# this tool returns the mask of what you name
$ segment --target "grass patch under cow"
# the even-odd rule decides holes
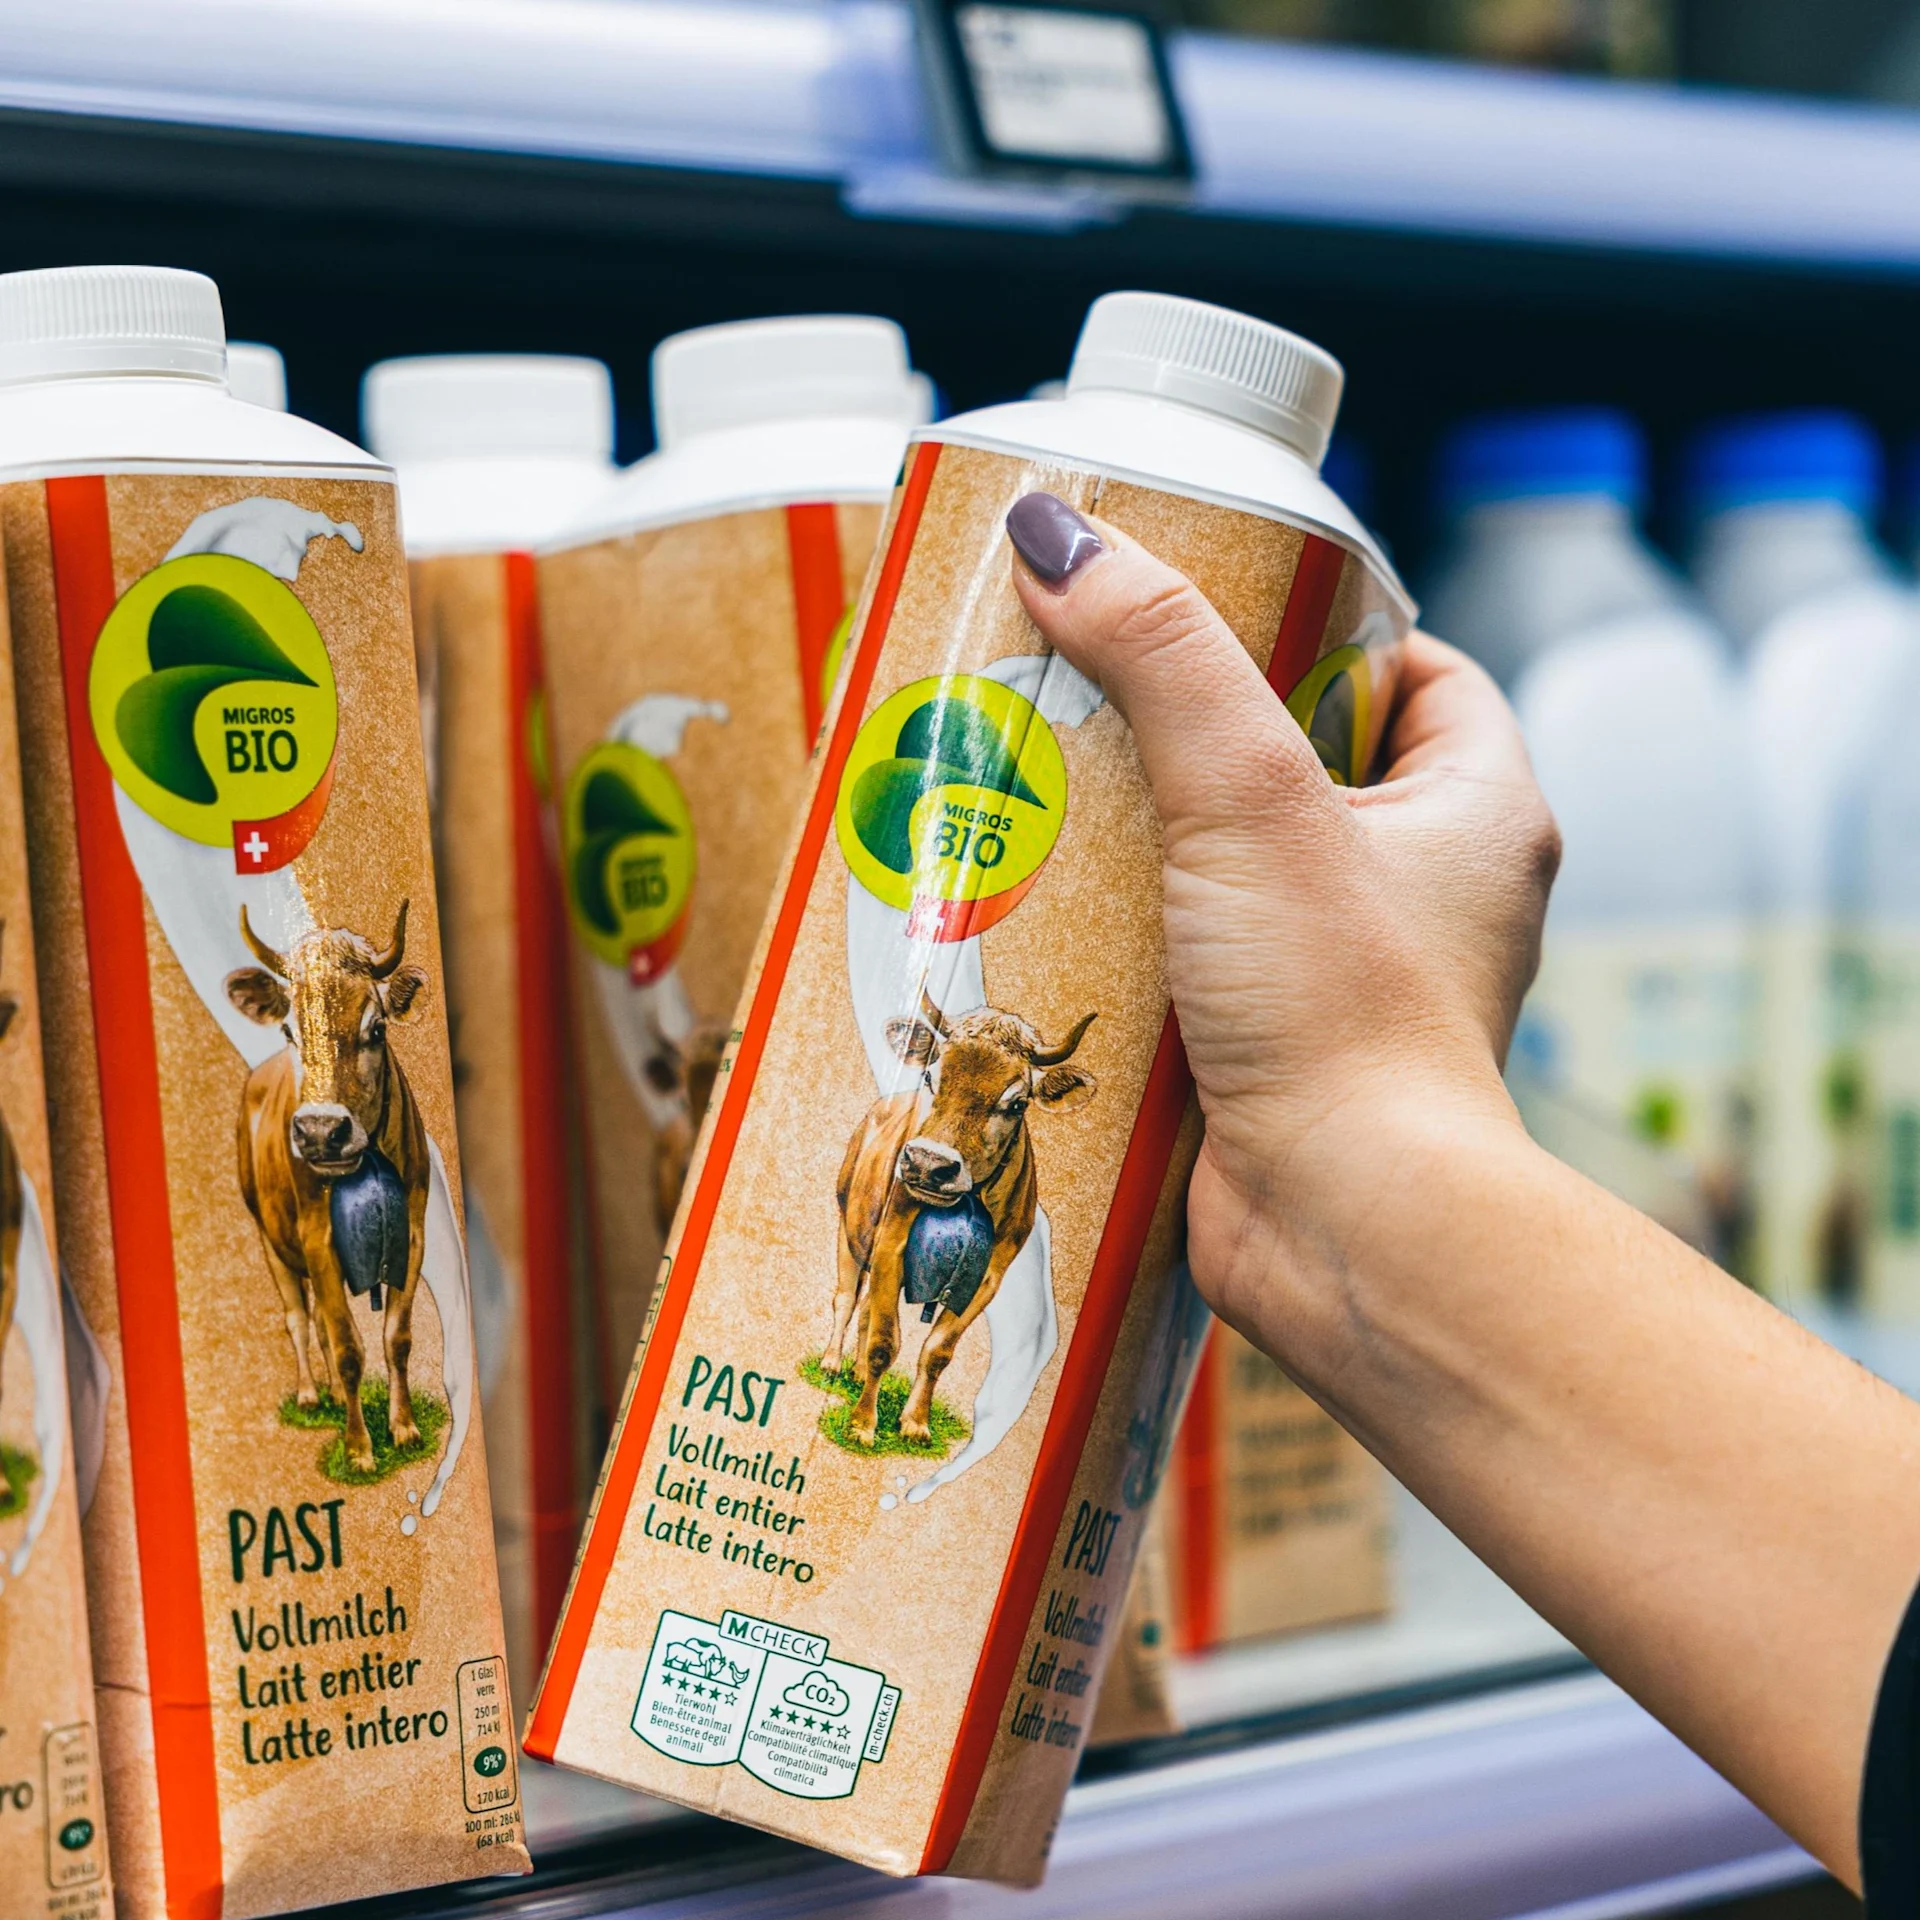
[[[346,1409],[331,1393],[323,1393],[317,1406],[303,1409],[294,1395],[288,1395],[280,1405],[281,1422],[297,1429],[317,1431],[333,1430],[334,1436],[320,1449],[319,1466],[326,1478],[351,1486],[375,1485],[401,1468],[433,1456],[450,1417],[442,1399],[416,1388],[412,1392],[413,1415],[421,1436],[418,1442],[403,1449],[394,1445],[390,1422],[388,1385],[384,1378],[365,1378],[361,1383],[360,1400],[376,1461],[371,1472],[357,1470],[348,1462],[345,1439]]]
[[[935,1394],[929,1419],[930,1437],[926,1442],[907,1439],[899,1431],[900,1418],[912,1389],[911,1379],[892,1371],[883,1377],[878,1396],[876,1440],[871,1448],[852,1438],[851,1421],[860,1390],[850,1366],[831,1374],[816,1355],[801,1362],[800,1377],[808,1384],[833,1398],[820,1417],[819,1430],[830,1440],[848,1451],[865,1456],[900,1455],[940,1458],[969,1437],[971,1426]]]
[[[32,1484],[39,1477],[40,1467],[37,1458],[30,1452],[0,1443],[0,1520],[12,1518],[25,1510],[29,1502]]]

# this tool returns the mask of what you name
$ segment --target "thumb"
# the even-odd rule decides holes
[[[1276,809],[1295,821],[1343,813],[1324,769],[1299,726],[1216,610],[1192,583],[1107,523],[1089,520],[1055,495],[1037,491],[1017,501],[1007,516],[1007,531],[1017,556],[1013,583],[1041,635],[1075,667],[1098,683],[1129,724],[1170,843],[1184,831],[1253,828],[1269,841]]]

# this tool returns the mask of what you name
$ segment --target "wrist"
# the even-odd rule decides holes
[[[1210,1114],[1189,1212],[1191,1261],[1197,1280],[1220,1316],[1279,1357],[1316,1394],[1351,1369],[1357,1350],[1377,1351],[1430,1291],[1435,1278],[1470,1260],[1489,1229],[1489,1198],[1552,1170],[1555,1164],[1529,1138],[1501,1080],[1488,1073],[1428,1078],[1403,1071],[1351,1082],[1342,1095],[1304,1117],[1293,1102],[1284,1122]]]

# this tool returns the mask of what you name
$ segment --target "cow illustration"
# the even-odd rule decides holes
[[[645,1080],[658,1099],[655,1115],[654,1175],[656,1219],[662,1236],[669,1232],[729,1037],[726,1027],[701,1022],[683,1042],[674,1041],[656,1024],[644,1063]]]
[[[862,1445],[875,1444],[879,1387],[899,1348],[899,1308],[904,1296],[931,1321],[898,1431],[908,1440],[928,1440],[935,1387],[965,1333],[987,1308],[1034,1227],[1039,1187],[1026,1115],[1033,1102],[1061,1112],[1084,1104],[1096,1091],[1093,1075],[1067,1065],[1096,1017],[1089,1012],[1052,1048],[1019,1016],[987,1005],[949,1022],[922,987],[919,1016],[889,1019],[885,1037],[895,1057],[921,1070],[920,1087],[876,1100],[852,1134],[837,1183],[841,1222],[832,1343],[822,1362],[831,1373],[842,1367],[857,1306],[862,1311],[851,1354],[860,1392],[849,1430]]]
[[[308,1354],[318,1322],[323,1374],[337,1380],[346,1419],[346,1455],[355,1471],[372,1472],[376,1462],[360,1401],[363,1355],[348,1292],[365,1293],[383,1321],[392,1441],[401,1450],[419,1442],[407,1380],[414,1296],[420,1279],[431,1170],[426,1130],[406,1075],[388,1040],[388,1022],[407,1020],[427,987],[423,970],[403,963],[409,903],[403,900],[384,949],[348,929],[311,930],[280,955],[256,935],[242,906],[239,931],[261,965],[230,972],[223,984],[237,1010],[263,1026],[279,1025],[289,1044],[252,1071],[245,1085],[237,1129],[240,1185],[281,1300],[295,1359],[297,1401],[304,1408],[319,1404]]]

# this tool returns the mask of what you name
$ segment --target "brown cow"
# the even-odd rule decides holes
[[[386,948],[344,929],[308,932],[282,956],[255,935],[243,906],[239,930],[261,964],[227,975],[226,991],[235,1008],[262,1025],[280,1025],[289,1045],[252,1072],[244,1090],[237,1131],[240,1185],[280,1295],[296,1363],[298,1403],[313,1408],[319,1397],[307,1358],[316,1319],[345,1411],[347,1459],[361,1472],[376,1464],[359,1397],[364,1359],[333,1228],[331,1184],[357,1174],[370,1147],[391,1163],[405,1193],[408,1237],[405,1277],[386,1296],[383,1321],[392,1439],[399,1449],[419,1442],[407,1381],[413,1303],[421,1272],[430,1169],[426,1130],[405,1074],[387,1038],[388,1022],[407,1019],[427,985],[419,967],[402,964],[409,903],[402,901]]]
[[[927,1440],[935,1387],[968,1329],[986,1309],[1032,1230],[1039,1188],[1026,1116],[1031,1103],[1062,1111],[1084,1104],[1096,1090],[1092,1075],[1066,1065],[1096,1016],[1085,1014],[1059,1046],[1047,1048],[1031,1026],[1014,1014],[984,1006],[949,1023],[923,989],[920,1016],[889,1020],[887,1043],[902,1060],[922,1070],[920,1088],[876,1100],[853,1133],[837,1182],[841,1221],[833,1342],[822,1363],[834,1373],[844,1364],[849,1328],[864,1291],[864,1307],[851,1354],[861,1393],[851,1421],[851,1434],[866,1447],[875,1443],[879,1387],[899,1348],[899,1314],[909,1234],[927,1209],[952,1209],[972,1197],[983,1206],[993,1234],[984,1276],[960,1312],[939,1304],[920,1352],[914,1385],[899,1422],[903,1438]]]
[[[649,1086],[671,1103],[670,1117],[657,1132],[654,1153],[655,1208],[658,1226],[663,1237],[670,1231],[697,1139],[729,1039],[727,1028],[709,1023],[698,1026],[683,1045],[656,1031],[644,1067]]]

